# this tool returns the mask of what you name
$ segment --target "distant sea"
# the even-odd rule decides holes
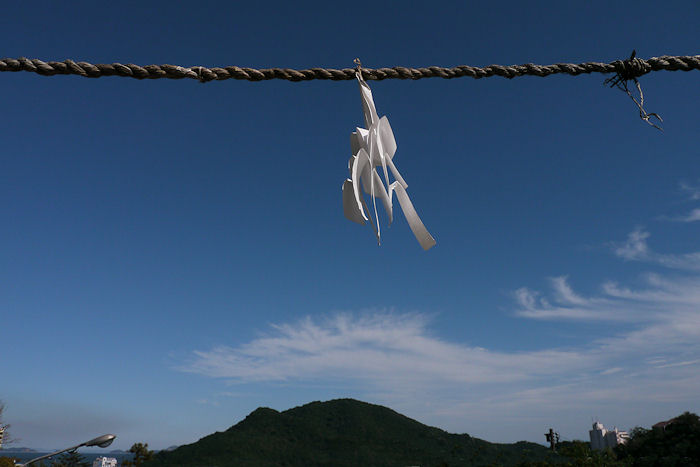
[[[78,451],[85,459],[86,462],[92,463],[97,457],[112,457],[117,459],[119,467],[121,465],[123,460],[131,458],[131,454],[127,454],[115,453],[111,454],[107,452],[102,453],[92,452],[86,452]],[[0,457],[10,457],[18,459],[22,462],[27,461],[32,459],[50,453],[48,452],[15,452],[10,450],[2,449],[0,451]],[[51,459],[42,460],[46,465],[50,465],[51,460],[56,460],[57,456]]]

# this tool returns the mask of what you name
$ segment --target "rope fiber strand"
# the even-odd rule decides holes
[[[204,82],[230,79],[256,81],[279,79],[292,81],[327,80],[355,80],[355,68],[338,69],[316,68],[299,70],[284,68],[256,69],[233,66],[208,68],[200,66],[186,67],[165,64],[140,66],[133,64],[94,64],[69,60],[61,62],[22,58],[16,59],[0,59],[0,71],[16,72],[21,71],[33,72],[44,76],[65,75],[77,75],[90,78],[98,78],[104,76],[118,76],[139,79],[194,79]],[[484,67],[475,67],[464,65],[448,68],[434,66],[422,68],[395,67],[374,69],[361,67],[362,77],[367,80],[440,78],[447,79],[469,77],[477,79],[495,76],[501,76],[509,79],[526,75],[543,77],[555,74],[577,75],[595,73],[615,73],[624,80],[631,80],[650,72],[663,70],[674,71],[700,70],[700,55],[690,56],[664,56],[642,59],[632,57],[608,63],[588,62],[578,64],[562,63],[547,65],[526,64],[509,66],[491,65]]]

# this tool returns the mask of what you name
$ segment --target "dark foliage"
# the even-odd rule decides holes
[[[590,449],[588,442],[581,441],[565,442],[561,443],[558,450],[561,455],[566,461],[562,464],[554,464],[549,461],[530,461],[522,462],[518,467],[544,467],[552,465],[558,465],[564,467],[700,467],[700,418],[694,414],[685,412],[663,428],[646,429],[639,427],[632,430],[629,442],[625,445],[617,446],[614,450],[594,451]]]
[[[10,457],[2,456],[4,457],[0,457],[0,467],[14,467],[16,459]]]
[[[51,463],[51,467],[90,467],[91,464],[86,461],[83,455],[75,451],[60,454],[56,460]]]
[[[616,452],[621,459],[630,459],[633,466],[645,467],[649,466],[660,467],[671,466],[686,467],[696,467],[700,465],[700,417],[692,413],[687,412],[673,419],[671,423],[662,428],[645,429],[638,427],[633,430],[630,435],[630,440],[626,445],[617,447]]]
[[[10,436],[10,425],[3,423],[3,413],[5,409],[4,402],[0,401],[0,448],[7,445],[11,444],[14,440]]]
[[[132,445],[128,452],[132,453],[133,455],[132,459],[123,461],[122,466],[126,467],[129,466],[140,466],[146,462],[152,459],[154,452],[148,449],[148,443],[136,443]]]
[[[567,467],[627,467],[631,465],[629,461],[619,460],[614,452],[609,449],[602,451],[597,451],[591,450],[589,442],[578,440],[561,442],[558,446],[558,451],[563,459],[556,461],[525,461],[518,465],[518,467],[546,467],[550,466]]]
[[[425,466],[464,466],[514,465],[524,460],[541,460],[559,457],[536,443],[495,444],[465,435],[451,434],[439,429],[427,426],[384,407],[349,399],[340,399],[326,402],[315,402],[282,412],[267,408],[258,408],[239,423],[225,431],[212,434],[191,445],[182,446],[170,452],[161,452],[143,467],[170,466],[203,466],[212,467],[241,466],[259,467],[270,466],[335,466],[339,467],[378,466],[382,467],[416,465]]]

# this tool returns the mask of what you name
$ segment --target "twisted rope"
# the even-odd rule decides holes
[[[141,66],[133,64],[94,64],[69,60],[61,62],[22,58],[16,59],[0,59],[0,70],[13,72],[24,71],[37,73],[44,76],[63,75],[76,75],[92,78],[107,76],[117,76],[141,79],[180,79],[189,78],[204,82],[230,79],[256,81],[279,79],[292,81],[327,80],[354,80],[356,68],[336,69],[315,68],[300,70],[284,68],[256,69],[233,66],[208,68],[199,66],[187,67],[166,64]],[[578,64],[562,63],[547,65],[526,64],[509,66],[491,65],[484,67],[473,67],[464,65],[448,68],[434,66],[421,68],[394,67],[373,69],[361,68],[362,77],[366,80],[441,78],[446,79],[469,77],[477,79],[495,76],[510,78],[527,75],[543,77],[555,74],[575,75],[594,73],[616,73],[624,80],[634,79],[652,71],[681,71],[700,70],[700,55],[690,56],[668,56],[654,57],[646,60],[632,57],[625,60],[617,60],[610,63],[587,62]]]

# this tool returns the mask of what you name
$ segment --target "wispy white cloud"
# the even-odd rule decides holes
[[[635,287],[621,285],[612,281],[603,282],[598,294],[590,297],[575,293],[564,276],[552,279],[552,292],[548,295],[526,289],[516,290],[516,300],[520,307],[516,313],[525,318],[594,320],[601,319],[601,315],[618,318],[622,330],[613,336],[592,340],[587,348],[579,351],[585,355],[604,354],[610,366],[599,373],[601,377],[615,376],[615,380],[606,382],[605,391],[615,390],[621,395],[626,391],[657,401],[687,400],[688,392],[700,391],[700,373],[684,371],[700,364],[700,273],[700,259],[697,254],[674,255],[657,253],[647,245],[649,234],[641,229],[635,229],[623,245],[613,245],[613,253],[627,260],[644,261],[661,265],[674,270],[665,274],[649,273],[642,275],[640,284]],[[601,400],[607,400],[600,391],[588,388],[580,397],[585,399],[597,393]],[[653,386],[659,390],[663,386],[663,395],[645,390]],[[644,384],[645,391],[637,386]],[[572,383],[579,389],[578,383]]]
[[[667,309],[692,311],[697,309],[700,304],[700,275],[678,275],[666,277],[653,273],[646,273],[642,277],[646,285],[645,289],[632,289],[628,287],[620,286],[617,282],[608,281],[603,284],[602,289],[608,296],[628,302],[627,307],[633,307],[646,315],[648,311],[654,312],[656,317],[663,317],[662,311]]]
[[[525,287],[515,290],[514,295],[519,308],[515,311],[518,316],[541,320],[550,320],[621,321],[630,320],[636,317],[625,307],[620,307],[618,301],[608,297],[589,297],[585,298],[574,292],[569,284],[566,276],[550,278],[553,293],[551,300],[538,292]]]
[[[210,405],[216,407],[220,405],[218,401],[205,398],[201,398],[196,400],[196,403],[200,405]]]
[[[208,350],[197,350],[181,370],[236,381],[284,381],[310,379],[350,379],[368,382],[376,386],[391,386],[401,383],[420,384],[425,381],[462,384],[481,384],[530,380],[534,378],[555,376],[578,371],[596,371],[608,374],[620,365],[610,365],[604,354],[612,350],[619,354],[638,352],[645,348],[644,357],[649,359],[648,349],[658,346],[666,349],[681,346],[696,352],[700,338],[700,275],[694,274],[674,277],[646,274],[642,287],[632,288],[610,281],[603,283],[597,296],[585,296],[575,291],[564,276],[550,278],[551,292],[548,296],[523,286],[514,292],[518,317],[542,320],[611,321],[627,324],[628,330],[610,338],[592,341],[586,348],[565,351],[556,349],[522,352],[501,352],[444,340],[430,332],[428,316],[419,313],[403,314],[385,311],[361,314],[340,313],[321,319],[305,318],[296,322],[272,325],[269,333],[237,346],[217,346]],[[665,255],[654,252],[647,244],[648,232],[638,228],[631,233],[625,243],[614,247],[615,255],[628,260],[645,260],[689,270],[694,263],[695,255]],[[657,353],[655,359],[666,357]]]
[[[425,315],[382,311],[371,314],[337,314],[321,319],[305,318],[297,322],[272,326],[270,333],[235,347],[223,346],[196,352],[182,370],[239,382],[267,382],[350,381],[381,402],[449,428],[457,414],[510,417],[537,417],[531,410],[584,412],[618,399],[648,404],[667,404],[685,401],[700,388],[700,376],[690,371],[700,360],[700,276],[675,280],[647,274],[641,288],[636,289],[605,282],[600,296],[588,297],[574,291],[564,276],[551,278],[552,294],[551,302],[537,292],[522,287],[515,294],[521,317],[543,319],[542,314],[551,313],[551,319],[572,316],[582,319],[595,319],[611,314],[624,317],[619,323],[628,328],[610,337],[592,338],[588,343],[569,350],[550,348],[534,351],[498,351],[440,339],[430,331],[431,320]],[[441,402],[418,403],[430,393]]]
[[[682,192],[686,194],[690,200],[700,200],[700,184],[691,184],[686,182],[682,182],[679,184]]]
[[[520,307],[516,312],[518,316],[543,320],[562,319],[585,321],[602,320],[617,320],[628,329],[611,338],[599,339],[592,343],[602,352],[614,352],[619,355],[639,353],[635,358],[639,366],[641,355],[649,360],[646,364],[658,367],[677,366],[670,356],[678,356],[680,351],[688,355],[700,356],[700,276],[697,272],[700,267],[700,255],[696,253],[679,255],[662,254],[654,251],[646,244],[649,233],[638,228],[629,234],[627,241],[620,245],[613,245],[613,251],[617,256],[625,259],[651,262],[677,270],[668,274],[649,273],[641,275],[641,285],[636,287],[625,286],[613,281],[604,281],[597,296],[584,296],[576,293],[569,285],[565,276],[552,279],[551,299],[537,291],[522,288],[515,292],[516,300]],[[659,353],[660,348],[667,354]],[[684,361],[695,361],[691,358]]]
[[[646,239],[651,235],[648,232],[644,231],[640,226],[628,235],[627,241],[614,247],[614,252],[617,256],[627,260],[645,260],[649,258],[649,251]]]
[[[566,304],[575,305],[585,305],[589,304],[589,300],[583,298],[575,293],[566,280],[569,278],[565,276],[551,278],[550,280],[558,301]]]
[[[695,359],[697,360],[684,361],[666,364],[657,366],[657,368],[663,368],[674,367],[692,365],[700,364],[700,359]]]
[[[659,216],[658,220],[670,221],[688,223],[700,221],[700,208],[695,207],[685,214],[672,216],[666,215]],[[692,184],[686,182],[682,182],[679,184],[680,190],[688,201],[692,202],[700,200],[700,183]]]
[[[672,269],[695,270],[700,270],[700,252],[695,252],[678,255],[674,254],[669,254],[657,253],[651,250],[648,245],[647,240],[651,235],[640,227],[629,234],[625,242],[618,244],[613,244],[613,250],[616,255],[626,260],[654,263]]]
[[[688,213],[684,215],[674,217],[670,217],[669,220],[681,222],[687,222],[685,223],[700,221],[700,208],[695,208]]]
[[[623,368],[619,367],[611,367],[613,368],[609,368],[600,372],[601,375],[607,375],[617,373],[623,370]]]
[[[419,313],[400,313],[384,310],[362,313],[341,313],[272,325],[267,333],[240,344],[195,351],[180,370],[241,383],[273,382],[334,384],[347,381],[373,400],[447,429],[464,430],[492,439],[505,440],[497,432],[479,431],[481,425],[466,426],[458,419],[487,420],[495,417],[525,426],[534,420],[566,416],[585,419],[600,410],[617,414],[616,424],[639,423],[639,406],[643,404],[652,423],[670,415],[659,407],[677,406],[690,411],[700,389],[700,277],[700,256],[659,254],[648,246],[649,233],[638,227],[623,244],[613,245],[613,253],[624,260],[649,262],[673,269],[664,274],[644,274],[634,286],[604,280],[594,295],[577,292],[566,276],[551,277],[547,294],[525,287],[513,291],[515,319],[532,319],[538,322],[558,320],[599,323],[604,327],[614,322],[616,331],[603,337],[591,335],[586,343],[564,349],[544,345],[539,350],[515,351],[488,349],[439,337],[433,330],[434,317]]]
[[[366,382],[378,387],[394,387],[407,384],[414,385],[444,383],[464,384],[499,383],[537,378],[573,368],[582,370],[595,364],[595,358],[575,352],[550,349],[532,352],[503,353],[461,343],[449,342],[432,335],[428,328],[428,320],[425,315],[379,312],[371,315],[337,314],[322,320],[314,320],[308,317],[295,323],[273,326],[274,333],[260,337],[237,347],[219,346],[210,350],[194,352],[194,358],[180,369],[186,371],[238,381],[281,381],[320,378],[327,379],[348,379]]]

